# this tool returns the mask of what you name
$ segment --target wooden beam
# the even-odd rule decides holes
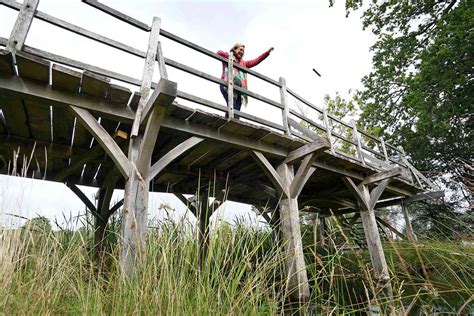
[[[153,110],[147,122],[147,124],[139,145],[140,147],[138,154],[137,168],[140,173],[144,178],[148,178],[148,174],[151,162],[151,157],[153,153],[160,128],[164,117],[166,112],[166,107],[159,106],[154,109]]]
[[[330,148],[330,145],[327,139],[322,137],[316,140],[315,140],[311,143],[304,145],[301,147],[289,153],[288,156],[282,163],[286,163],[289,164],[293,163],[297,160],[302,158],[310,154],[319,152],[324,151]]]
[[[389,170],[381,172],[365,177],[361,184],[365,185],[377,182],[398,176],[402,174],[402,171],[400,167],[399,167]]]
[[[193,136],[188,139],[175,147],[156,162],[151,166],[148,176],[148,180],[150,181],[154,179],[161,171],[173,161],[187,151],[203,141],[205,139],[199,137]]]
[[[299,212],[297,199],[287,195],[287,197],[283,197],[280,203],[280,224],[282,236],[282,240],[287,258],[286,263],[286,280],[288,288],[291,293],[291,299],[296,302],[303,302],[307,300],[309,296],[309,288],[306,267],[304,257],[299,219]],[[291,165],[282,164],[277,168],[278,176],[284,184],[288,184],[292,182],[293,178],[293,169]]]
[[[130,162],[111,136],[107,132],[87,110],[81,109],[73,106],[69,106],[71,111],[82,124],[94,137],[101,145],[114,162],[116,166],[124,178],[128,180],[132,167]]]
[[[271,164],[265,157],[263,154],[257,151],[251,151],[252,155],[256,161],[273,184],[278,191],[284,193],[288,198],[291,196],[289,190],[289,184],[285,183]]]
[[[423,193],[408,197],[403,200],[403,203],[406,204],[412,203],[418,201],[433,199],[437,198],[444,197],[445,193],[444,191],[432,191],[434,192],[429,192]]]
[[[162,106],[166,107],[172,104],[177,96],[177,83],[170,81],[166,79],[162,78],[158,83],[157,87],[146,103],[143,110],[141,120],[142,124],[144,121],[145,123],[148,116],[151,112],[151,110],[158,106]]]
[[[193,215],[197,217],[198,215],[197,208],[195,202],[192,201],[188,199],[182,194],[178,193],[174,193],[175,196],[188,208],[189,208]]]
[[[158,50],[159,34],[161,25],[161,21],[158,17],[154,17],[153,20],[151,30],[149,37],[148,46],[147,52],[143,69],[142,83],[140,89],[141,97],[135,115],[135,119],[133,123],[131,133],[131,137],[133,138],[137,136],[139,132],[139,128],[142,121],[141,117],[147,101],[152,82],[155,61]]]
[[[98,212],[94,204],[89,200],[81,190],[81,189],[76,186],[75,184],[69,183],[65,183],[68,188],[74,193],[76,194],[76,195],[86,206],[93,214],[95,216],[101,217],[99,216],[101,216]]]
[[[317,155],[314,151],[313,153],[306,155],[306,156],[301,163],[293,180],[290,187],[290,191],[291,197],[296,198],[298,197],[301,191],[309,178],[314,172],[316,168],[312,166],[314,161]]]
[[[369,204],[370,196],[366,193],[365,193],[353,182],[351,178],[347,177],[342,177],[343,182],[344,182],[353,195],[364,209],[364,210],[368,210],[369,208]]]
[[[167,115],[163,121],[163,128],[167,128],[192,134],[199,137],[212,139],[237,146],[237,147],[249,149],[282,157],[286,157],[288,151],[275,145],[269,144],[246,137],[239,136],[234,133],[220,131],[198,124],[176,118],[168,116]]]
[[[41,103],[66,108],[72,106],[92,111],[102,117],[130,124],[133,120],[134,116],[130,108],[126,107],[117,107],[117,105],[107,101],[98,99],[84,94],[72,94],[68,92],[54,89],[50,86],[37,83],[31,80],[24,80],[18,77],[8,77],[0,76],[0,93],[6,97],[11,97],[20,96],[35,103]]]
[[[39,0],[25,0],[21,8],[7,44],[6,49],[14,53],[22,50],[25,41],[29,30],[33,20],[35,12],[39,3]]]
[[[404,239],[407,237],[405,236],[395,228],[381,218],[377,216],[375,216],[376,219],[378,223],[379,223],[387,228],[403,240]]]
[[[375,206],[378,200],[387,186],[389,181],[390,181],[390,178],[383,180],[371,191],[370,195],[370,199],[368,203],[369,209],[374,209]]]
[[[66,168],[62,170],[54,177],[54,181],[62,181],[79,169],[86,163],[97,158],[101,156],[105,151],[100,144],[96,144],[93,148],[90,149],[86,152],[81,155],[75,155],[73,163]],[[122,131],[117,131],[112,138],[114,139],[126,139],[126,137]],[[67,148],[72,151],[73,147],[72,148],[68,146]]]
[[[109,216],[113,215],[122,205],[123,207],[124,199],[121,199],[121,200],[117,202],[114,206],[110,208],[109,212]]]

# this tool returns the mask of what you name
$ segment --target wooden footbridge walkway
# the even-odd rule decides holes
[[[232,109],[232,104],[219,104],[206,99],[206,94],[194,95],[180,90],[180,82],[168,81],[167,68],[171,67],[216,84],[229,84],[216,77],[174,60],[161,47],[160,38],[164,37],[216,60],[216,64],[224,62],[232,66],[232,60],[225,59],[204,48],[160,28],[160,18],[154,18],[151,26],[95,1],[82,1],[123,22],[149,33],[149,43],[144,52],[37,10],[38,0],[26,0],[21,4],[14,1],[0,0],[2,10],[18,10],[18,17],[9,38],[0,38],[0,162],[1,174],[18,175],[66,183],[84,202],[96,217],[96,241],[100,244],[110,215],[121,207],[123,213],[121,264],[126,272],[131,273],[145,241],[148,191],[173,193],[192,209],[199,220],[202,248],[206,245],[207,224],[214,207],[209,207],[208,198],[226,199],[255,205],[271,225],[281,230],[281,236],[293,258],[287,268],[289,284],[303,300],[309,293],[302,249],[299,222],[299,209],[318,213],[320,218],[331,214],[360,213],[376,278],[389,279],[374,211],[378,208],[439,196],[436,187],[410,164],[404,151],[390,144],[328,114],[287,87],[283,77],[278,82],[252,70],[241,68],[252,76],[268,83],[280,92],[281,99],[276,101],[254,92],[235,87],[252,98],[270,105],[282,113],[280,122],[275,122]],[[78,61],[23,44],[34,18],[144,59],[143,78],[134,78],[102,68],[90,61]],[[99,196],[97,205],[88,200],[76,185],[98,186]],[[316,113],[311,119],[292,109],[290,100],[296,100]],[[117,188],[125,189],[124,199],[115,205],[110,204],[112,192]],[[112,84],[111,79],[138,87],[134,93],[120,84]],[[161,74],[159,82],[152,82],[153,72]],[[195,195],[200,192],[194,199],[187,199],[183,194]],[[199,110],[189,104],[201,105]]]

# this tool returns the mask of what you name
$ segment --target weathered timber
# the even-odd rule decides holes
[[[162,170],[170,163],[185,152],[191,148],[195,146],[204,140],[203,138],[193,136],[184,142],[180,144],[166,154],[156,162],[152,166],[148,175],[148,178],[150,181],[157,176],[160,172]]]
[[[50,62],[35,56],[19,52],[16,52],[16,59],[18,70],[19,76],[29,79],[34,80],[46,85],[49,84],[50,69],[51,65]]]
[[[291,299],[294,301],[303,302],[309,298],[309,288],[307,275],[303,252],[301,234],[299,220],[299,215],[297,198],[293,198],[288,195],[280,201],[280,224],[282,237],[282,241],[284,245],[286,254],[286,272],[288,288],[290,292]],[[292,165],[282,164],[277,168],[278,176],[282,179],[285,190],[289,190],[289,187],[293,180],[293,170]]]
[[[283,126],[285,130],[285,134],[289,136],[291,136],[291,130],[288,121],[289,114],[288,95],[287,91],[286,80],[282,77],[280,77],[279,82],[281,86],[280,89],[280,96],[281,104],[282,104],[284,108],[282,111],[282,118]]]
[[[20,95],[25,99],[29,99],[55,106],[63,107],[73,106],[93,111],[95,113],[100,116],[128,123],[132,122],[134,116],[131,110],[127,108],[119,108],[112,104],[106,101],[84,95],[71,94],[64,91],[56,90],[51,87],[38,84],[33,81],[27,81],[15,77],[7,79],[0,76],[0,91],[2,96],[7,97]]]
[[[33,20],[34,14],[39,3],[39,0],[25,0],[21,8],[17,19],[10,35],[6,48],[10,51],[14,53],[21,50],[23,46],[27,36],[30,27]]]
[[[8,51],[2,50],[0,50],[0,73],[4,76],[11,76],[15,75],[15,70],[13,64],[12,53]]]
[[[88,71],[84,71],[82,75],[81,93],[100,98],[100,99],[104,99],[107,93],[108,87],[111,80],[106,77]]]
[[[151,86],[154,68],[156,57],[158,51],[159,33],[161,22],[160,18],[154,17],[150,34],[149,39],[147,52],[144,65],[143,72],[142,81],[140,89],[141,97],[135,115],[135,119],[132,126],[131,136],[132,138],[138,135],[139,127],[141,122],[142,112],[146,106],[146,102],[148,98]]]
[[[116,165],[122,176],[126,179],[128,178],[132,167],[129,161],[120,148],[115,142],[114,140],[95,119],[89,112],[83,109],[78,108],[71,106],[70,109],[71,111],[76,117],[89,131],[94,137],[101,145],[107,153],[112,159]]]
[[[24,101],[18,96],[8,96],[4,94],[0,94],[0,109],[2,110],[3,114],[5,120],[9,135],[27,138],[32,137],[29,129],[27,114],[26,116]]]
[[[288,156],[282,163],[286,163],[291,164],[295,162],[295,161],[313,153],[323,151],[329,149],[330,147],[329,141],[325,138],[319,137],[320,138],[316,139],[311,143],[304,145],[301,147],[289,153]]]

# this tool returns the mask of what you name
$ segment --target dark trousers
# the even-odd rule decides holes
[[[233,107],[235,110],[239,110],[240,111],[242,103],[242,97],[240,93],[236,93],[234,89]],[[228,89],[226,86],[222,85],[220,85],[220,90],[226,102],[226,106],[228,103]]]

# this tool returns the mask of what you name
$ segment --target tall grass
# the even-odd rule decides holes
[[[166,222],[149,231],[146,256],[139,273],[130,279],[123,277],[118,268],[116,246],[108,252],[107,271],[99,271],[93,261],[93,230],[44,232],[32,230],[2,231],[0,305],[4,314],[137,314],[196,315],[226,314],[269,315],[299,311],[304,314],[360,314],[374,307],[386,312],[387,303],[394,305],[397,310],[409,314],[433,313],[435,309],[453,312],[472,310],[473,281],[474,251],[472,247],[464,247],[454,242],[432,241],[416,245],[403,242],[392,242],[385,245],[386,255],[391,272],[395,297],[391,303],[380,298],[378,283],[372,280],[368,254],[362,250],[345,251],[336,240],[337,226],[328,237],[326,246],[316,248],[305,238],[305,248],[312,293],[310,301],[291,310],[284,300],[288,295],[285,285],[284,269],[285,255],[282,248],[276,245],[271,232],[242,225],[220,225],[212,231],[208,254],[203,264],[199,267],[197,239],[192,228]]]

